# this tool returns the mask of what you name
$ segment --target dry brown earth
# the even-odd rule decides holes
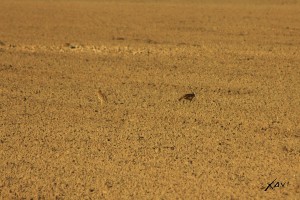
[[[230,1],[158,1],[152,0],[148,1],[46,0],[0,0],[0,199],[202,199],[297,199],[300,195],[300,5],[298,0]],[[182,95],[194,91],[197,97],[192,101],[177,101]],[[264,191],[268,184],[275,180],[286,185]]]

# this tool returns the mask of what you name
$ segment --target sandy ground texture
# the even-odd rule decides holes
[[[158,1],[154,0],[146,1],[48,0],[0,0],[0,188],[0,199],[299,199],[300,191],[300,2],[291,0],[233,1]],[[178,100],[183,94],[195,92],[196,96],[192,101]]]

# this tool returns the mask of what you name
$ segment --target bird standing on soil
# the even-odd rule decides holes
[[[97,93],[98,98],[101,104],[102,105],[107,102],[107,98],[105,94],[99,89]]]
[[[179,101],[183,100],[183,99],[191,101],[196,97],[196,95],[193,91],[193,93],[190,93],[186,94],[179,98]]]

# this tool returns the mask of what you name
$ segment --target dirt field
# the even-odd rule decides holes
[[[200,1],[135,0],[129,1],[65,0],[0,0],[0,199],[189,199],[299,199],[300,195],[300,2],[296,0],[266,0],[262,1],[230,0]],[[197,96],[192,100],[177,101],[183,94],[195,92]],[[99,96],[99,90],[104,94]]]

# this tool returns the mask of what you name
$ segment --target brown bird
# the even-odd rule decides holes
[[[186,94],[179,98],[179,101],[183,100],[183,99],[191,101],[195,98],[196,94],[193,92],[194,93],[190,93]]]
[[[106,95],[99,89],[97,93],[97,95],[101,105],[102,105],[108,101]]]

